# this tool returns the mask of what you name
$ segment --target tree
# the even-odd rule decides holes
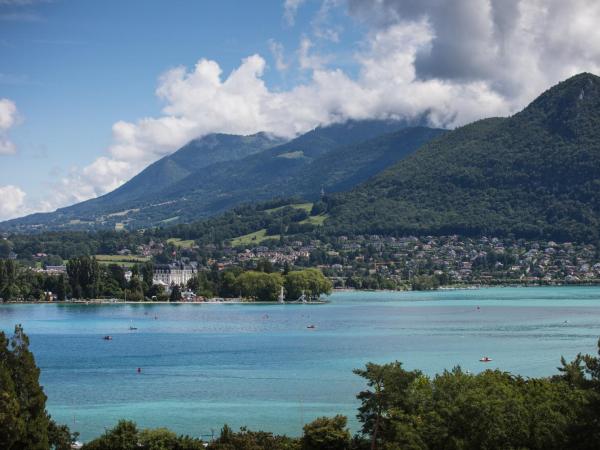
[[[326,278],[320,270],[311,268],[299,271],[292,271],[287,275],[285,277],[285,286],[288,298],[295,299],[299,298],[303,293],[311,298],[316,299],[323,294],[330,295],[333,286],[330,280]]]
[[[252,298],[262,301],[276,301],[282,286],[283,286],[283,277],[278,273],[268,273],[252,271],[248,271],[239,275],[236,280],[236,287],[243,297]]]
[[[346,416],[337,415],[333,418],[321,417],[316,419],[303,427],[304,434],[301,439],[301,446],[302,450],[346,450],[350,448],[350,442],[351,438],[349,430],[346,428],[347,420]]]
[[[16,449],[15,445],[24,432],[26,426],[24,417],[21,414],[19,401],[11,369],[12,357],[8,347],[8,341],[5,336],[4,333],[0,332],[0,448],[7,449]]]
[[[75,298],[93,298],[97,297],[99,292],[100,272],[100,267],[96,259],[88,256],[81,256],[83,257],[74,258],[68,261],[67,266],[67,272],[72,292]]]
[[[21,413],[25,420],[25,427],[24,432],[16,445],[33,450],[46,450],[49,445],[48,435],[49,419],[45,409],[46,396],[39,384],[40,369],[36,366],[33,354],[29,350],[29,339],[18,324],[10,341],[10,349],[12,358],[11,365],[16,392],[21,404]]]
[[[268,432],[257,431],[252,431],[242,427],[238,432],[234,432],[229,426],[224,425],[218,438],[208,446],[208,450],[300,450],[298,439],[289,438],[285,436],[278,436]]]
[[[362,424],[362,432],[371,437],[371,450],[376,449],[378,445],[386,442],[392,433],[391,413],[393,408],[396,417],[400,418],[401,424],[410,410],[408,391],[414,381],[423,376],[420,371],[407,371],[402,368],[402,364],[398,361],[389,364],[381,365],[368,363],[365,369],[356,369],[354,373],[366,379],[369,389],[361,392],[356,396],[361,402],[359,409],[358,419]]]
[[[180,287],[177,285],[173,285],[171,289],[171,293],[169,299],[170,302],[176,302],[181,301],[182,298],[181,291]]]
[[[154,264],[151,262],[147,262],[142,265],[141,270],[142,278],[144,285],[144,292],[146,292],[151,288],[153,284],[154,272]]]
[[[39,370],[36,365],[33,355],[29,349],[29,341],[21,326],[17,324],[13,336],[8,340],[4,333],[0,331],[0,447],[4,450],[48,450],[51,445],[58,450],[66,450],[70,436],[67,426],[59,426],[52,421],[45,409],[46,397],[39,383]]]
[[[145,429],[140,432],[138,438],[139,446],[145,450],[154,450],[175,449],[177,448],[178,438],[175,433],[165,428],[158,428],[154,429]]]
[[[138,443],[138,430],[136,425],[133,421],[120,420],[114,428],[108,430],[101,436],[91,441],[83,446],[83,450],[139,450]]]
[[[64,301],[66,298],[66,283],[65,278],[63,274],[62,274],[60,275],[59,275],[57,280],[56,289],[57,300],[60,301]]]
[[[59,425],[54,422],[54,420],[50,419],[48,431],[49,439],[50,446],[55,450],[70,450],[73,443],[78,435],[78,433],[75,433],[75,436],[72,436],[69,429],[66,425]]]
[[[83,450],[203,450],[204,447],[201,440],[184,436],[178,436],[174,433],[166,428],[162,428],[138,430],[137,426],[133,421],[120,420],[116,426],[109,430],[99,437],[91,441],[83,446]]]

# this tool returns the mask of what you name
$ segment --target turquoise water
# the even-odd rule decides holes
[[[600,287],[551,287],[547,288],[503,288],[425,293],[347,292],[334,294],[326,305],[0,305],[0,330],[11,331],[15,323],[23,323],[42,373],[42,383],[48,398],[48,410],[57,420],[80,432],[84,440],[94,437],[121,418],[131,418],[144,427],[167,426],[178,432],[199,436],[217,432],[223,423],[298,435],[303,424],[320,415],[347,414],[353,429],[357,430],[355,395],[364,385],[351,371],[369,361],[382,362],[400,360],[409,368],[420,368],[430,375],[457,364],[474,372],[494,367],[528,376],[543,376],[555,373],[561,354],[570,359],[578,352],[594,353],[600,332]],[[494,361],[485,365],[478,361],[482,355],[489,355]],[[100,338],[107,334],[114,336],[111,342]],[[310,324],[316,325],[315,331],[305,328]],[[139,330],[128,330],[133,323]]]

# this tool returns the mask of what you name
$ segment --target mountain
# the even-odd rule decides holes
[[[406,128],[409,123],[393,120],[364,120],[319,127],[288,142],[284,142],[262,133],[251,136],[212,135],[193,141],[174,153],[152,164],[118,189],[101,197],[45,214],[36,214],[0,224],[0,228],[24,231],[44,229],[82,229],[111,228],[125,225],[130,229],[191,221],[224,211],[238,204],[287,196],[317,198],[322,188],[329,192],[350,188],[363,181],[409,154],[425,142],[444,132],[420,126]]]
[[[149,166],[122,186],[98,199],[88,203],[103,204],[122,204],[139,198],[145,195],[153,195],[158,193],[195,172],[216,163],[238,160],[284,142],[282,139],[262,133],[244,136],[221,134],[211,134],[192,141],[177,151],[157,161]]]
[[[526,238],[548,238],[558,240],[597,241],[600,236],[600,77],[583,72],[549,89],[522,111],[511,117],[485,119],[457,129],[425,145],[416,152],[349,192],[332,196],[326,227],[338,233],[411,234],[513,235]]]

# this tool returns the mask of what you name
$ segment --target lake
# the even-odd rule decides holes
[[[42,372],[41,381],[48,397],[47,408],[55,419],[80,432],[84,442],[98,435],[121,418],[133,419],[142,427],[168,426],[176,432],[206,437],[226,423],[294,435],[300,434],[302,425],[321,415],[348,414],[352,430],[357,430],[355,396],[365,385],[352,371],[368,362],[402,361],[408,369],[419,368],[430,375],[457,365],[474,372],[493,367],[527,376],[543,376],[555,374],[561,354],[570,359],[580,352],[595,353],[600,330],[600,287],[544,287],[536,288],[497,288],[428,292],[340,292],[332,295],[329,303],[321,305],[166,304],[114,305],[0,305],[0,329],[11,332],[15,323],[22,323]],[[484,354],[494,359],[490,364],[478,362]],[[113,335],[112,341],[102,340],[103,335]]]

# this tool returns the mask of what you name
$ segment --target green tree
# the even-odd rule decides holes
[[[13,336],[8,340],[4,333],[0,331],[0,447],[4,450],[48,450],[51,446],[58,450],[63,450],[70,446],[70,435],[67,427],[55,424],[50,418],[45,409],[46,397],[39,383],[39,370],[36,365],[33,355],[29,349],[29,341],[21,326],[17,324]]]
[[[354,373],[364,378],[367,382],[368,389],[359,393],[357,397],[361,402],[359,409],[358,418],[362,425],[362,432],[371,437],[371,450],[375,449],[389,441],[394,434],[394,429],[397,425],[404,426],[411,409],[409,391],[414,381],[422,377],[422,373],[418,371],[406,371],[400,362],[396,362],[383,365],[368,363],[364,369],[356,369]],[[396,424],[393,423],[391,413],[393,409],[394,416]]]
[[[73,296],[76,298],[95,298],[99,295],[100,271],[100,267],[96,259],[88,256],[83,256],[69,260],[67,264],[67,272]]]
[[[256,299],[262,301],[276,301],[282,286],[283,286],[283,277],[278,273],[268,273],[252,271],[248,271],[239,275],[236,280],[236,287],[243,297]]]
[[[298,298],[303,294],[313,299],[317,299],[323,294],[329,295],[331,293],[333,286],[330,280],[326,278],[320,270],[312,268],[303,270],[290,272],[285,277],[285,286],[288,298],[294,300]]]
[[[323,417],[318,418],[303,427],[303,435],[301,439],[301,446],[302,450],[346,450],[350,448],[350,444],[351,438],[349,430],[347,428],[347,417],[338,415],[332,418]]]
[[[36,366],[33,354],[29,351],[29,340],[21,326],[17,324],[13,335],[10,340],[10,351],[11,359],[9,367],[11,367],[16,392],[21,404],[21,413],[25,421],[25,429],[17,443],[17,447],[35,450],[46,450],[49,445],[48,431],[49,425],[49,419],[45,409],[46,396],[39,384],[40,369]]]
[[[0,448],[5,449],[16,449],[16,444],[24,433],[26,425],[24,416],[21,413],[19,401],[11,369],[12,363],[12,357],[8,345],[8,340],[4,334],[0,331]]]
[[[136,425],[133,421],[120,420],[114,428],[107,430],[104,434],[84,445],[82,450],[139,450],[138,443],[138,430]]]
[[[225,425],[222,429],[219,437],[207,447],[210,450],[300,450],[300,448],[298,440],[284,436],[277,436],[272,433],[259,431],[251,431],[246,428],[241,428],[239,432],[234,432],[229,426]]]
[[[177,285],[173,285],[171,288],[171,293],[169,299],[170,302],[176,302],[181,301],[182,298],[181,291],[180,287]]]

